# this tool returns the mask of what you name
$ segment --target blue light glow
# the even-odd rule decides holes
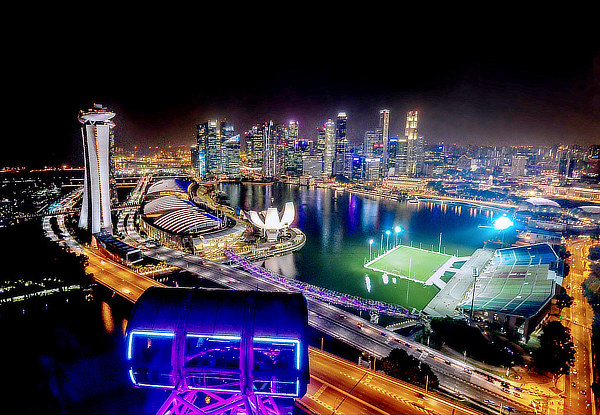
[[[501,216],[493,222],[494,229],[499,230],[504,230],[514,225],[514,223],[512,220],[505,216]]]

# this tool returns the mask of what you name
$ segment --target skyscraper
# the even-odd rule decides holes
[[[332,176],[333,172],[334,174],[333,167],[334,162],[336,147],[336,140],[335,123],[330,119],[328,119],[324,126],[325,134],[325,149],[323,171],[327,176]]]
[[[268,178],[274,177],[276,172],[276,151],[277,137],[274,130],[274,124],[272,120],[267,123],[265,122],[262,127],[263,138],[264,142],[264,150],[263,175]]]
[[[238,134],[229,138],[224,142],[222,146],[223,162],[222,171],[223,169],[223,174],[229,177],[240,177],[240,135]]]
[[[86,111],[81,110],[77,118],[82,125],[81,129],[83,142],[84,158],[84,187],[83,200],[78,227],[86,229],[93,234],[103,231],[112,232],[109,178],[109,151],[111,130],[114,125],[111,120],[116,114],[99,104],[94,104],[93,108]]]
[[[246,155],[249,167],[254,168],[262,168],[264,160],[264,146],[263,127],[258,125],[254,125],[245,135],[245,147]]]
[[[197,134],[198,160],[198,172],[201,177],[208,177],[218,175],[221,171],[221,147],[220,138],[217,129],[217,121],[209,121],[197,125]]]
[[[389,133],[390,115],[390,111],[387,109],[380,110],[379,125],[382,135],[383,152],[382,159],[382,177],[388,177],[389,161]]]
[[[348,150],[347,127],[347,116],[345,112],[340,112],[337,117],[335,131],[335,149],[333,175],[344,174],[346,168],[346,159]]]
[[[407,141],[407,174],[412,177],[421,175],[423,171],[424,159],[424,152],[423,137],[418,135],[418,111],[408,111],[407,116],[405,134]]]

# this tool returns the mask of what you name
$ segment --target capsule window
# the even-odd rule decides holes
[[[300,360],[300,341],[292,339],[263,338],[258,337],[254,338],[253,351],[253,371],[252,369],[254,390],[258,394],[273,394],[291,396],[298,396]]]
[[[173,333],[167,332],[141,331],[131,331],[127,350],[128,358],[131,362],[130,378],[133,383],[139,386],[162,387],[173,387],[174,385],[172,374],[172,361]]]

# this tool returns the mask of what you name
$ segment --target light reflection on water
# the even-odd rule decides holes
[[[300,251],[264,261],[265,267],[289,277],[350,294],[396,303],[410,307],[423,305],[417,299],[419,292],[424,297],[436,295],[437,289],[399,279],[396,284],[385,284],[381,274],[369,270],[366,274],[363,265],[369,258],[369,240],[373,239],[372,256],[380,255],[382,247],[393,246],[398,242],[428,249],[438,250],[440,236],[442,232],[442,252],[460,256],[470,255],[475,250],[482,247],[493,231],[477,226],[489,224],[494,212],[490,209],[445,202],[423,202],[415,203],[401,202],[375,197],[365,197],[345,192],[337,192],[331,189],[309,188],[279,183],[265,185],[241,184],[223,184],[219,187],[229,195],[232,207],[240,206],[247,210],[263,210],[272,205],[282,210],[286,201],[294,201],[297,215],[292,226],[300,228],[307,236],[307,243]],[[396,226],[401,226],[404,231],[397,236],[393,231],[388,238],[385,234],[385,230],[391,230]],[[365,276],[370,278],[371,288],[368,292]]]

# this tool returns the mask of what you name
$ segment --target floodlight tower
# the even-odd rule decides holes
[[[114,125],[111,120],[116,114],[99,104],[94,104],[93,108],[86,111],[81,110],[77,118],[82,125],[81,129],[83,142],[84,158],[84,187],[83,200],[78,227],[86,229],[92,234],[104,231],[112,232],[109,175],[109,155],[110,133]]]

